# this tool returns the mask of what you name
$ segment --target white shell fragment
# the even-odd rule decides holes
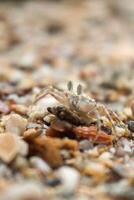
[[[48,107],[52,107],[58,105],[59,103],[55,98],[48,94],[49,95],[47,95],[41,99],[35,104],[31,106],[30,105],[29,111],[28,113],[31,120],[35,120],[39,118],[42,118],[46,116],[48,112],[47,109]]]

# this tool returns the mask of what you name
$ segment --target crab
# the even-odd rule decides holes
[[[61,115],[61,110],[65,117],[66,113],[72,113],[72,120],[74,116],[75,116],[78,122],[80,118],[84,123],[88,124],[94,119],[96,120],[98,132],[101,128],[102,123],[101,121],[101,117],[104,116],[107,118],[108,122],[110,125],[113,133],[116,134],[116,125],[117,125],[126,129],[126,128],[125,124],[121,121],[116,113],[102,104],[97,102],[93,99],[83,94],[82,87],[80,84],[77,86],[77,90],[76,94],[73,90],[73,85],[71,81],[69,81],[67,85],[68,90],[67,91],[63,91],[54,87],[50,86],[47,87],[41,90],[41,91],[35,98],[34,104],[35,103],[36,103],[41,99],[47,95],[51,95],[54,98],[59,102],[60,102],[61,106],[54,107],[52,108],[48,108],[48,111],[52,114],[58,115],[59,119]],[[65,119],[67,118],[66,116]]]

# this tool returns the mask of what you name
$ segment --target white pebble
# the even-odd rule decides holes
[[[65,166],[64,166],[60,168],[57,172],[58,177],[61,179],[63,186],[64,195],[65,194],[70,194],[74,192],[78,185],[80,177],[80,175],[78,171],[71,167]]]
[[[34,156],[30,158],[30,161],[31,165],[37,168],[43,172],[43,173],[47,173],[51,172],[51,168],[50,167],[45,161],[38,157]]]
[[[118,127],[116,126],[115,128],[118,136],[123,136],[125,132],[125,129],[120,127]]]
[[[39,183],[33,182],[23,182],[19,184],[16,184],[8,188],[7,189],[5,192],[1,193],[0,200],[8,200],[8,199],[12,200],[16,200],[33,199],[39,199],[43,198],[43,194],[42,193],[43,189],[41,185]]]

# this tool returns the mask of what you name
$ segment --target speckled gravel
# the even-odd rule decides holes
[[[134,200],[134,65],[134,0],[101,0],[97,1],[91,0],[63,0],[39,1],[29,0],[27,1],[0,1],[0,200],[42,200],[46,199],[53,200]],[[83,113],[75,111],[78,105],[77,96],[83,96],[94,99],[98,105],[103,105],[111,116],[114,124],[113,130],[108,116],[101,109],[97,117],[89,113],[89,118],[85,114],[87,111],[87,101],[80,104],[84,111]],[[75,96],[75,104],[68,105],[62,95],[66,96],[67,88],[67,84],[71,80],[73,84],[73,91],[70,86],[70,94]],[[48,94],[35,101],[41,91],[45,92],[50,86],[60,93]],[[81,92],[82,85],[82,95],[76,95],[76,94]],[[100,126],[98,127],[98,118]]]

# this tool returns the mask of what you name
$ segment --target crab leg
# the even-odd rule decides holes
[[[109,113],[108,109],[103,105],[101,105],[102,108],[107,117],[111,123],[112,124],[112,128],[115,135],[116,131],[113,119],[112,118]]]
[[[34,103],[38,102],[40,99],[49,94],[53,96],[56,100],[60,102],[60,103],[67,104],[67,99],[65,95],[61,92],[56,89],[52,88],[54,87],[48,87],[50,88],[46,88],[42,90],[41,91],[36,97]]]

